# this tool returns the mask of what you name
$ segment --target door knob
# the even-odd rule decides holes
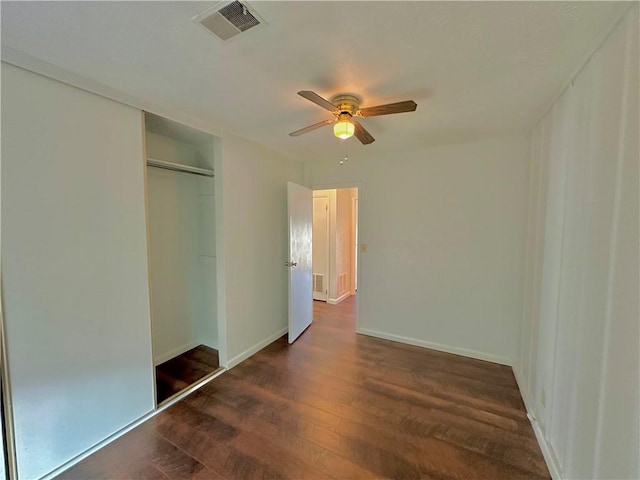
[[[286,263],[285,261],[285,266],[292,267],[293,267],[297,266],[297,262],[291,262],[287,261]]]

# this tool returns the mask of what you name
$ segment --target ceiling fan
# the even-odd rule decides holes
[[[389,104],[360,108],[360,98],[352,94],[337,94],[329,101],[312,91],[298,91],[298,95],[324,108],[332,113],[334,118],[325,120],[290,133],[290,136],[299,136],[327,125],[334,124],[334,135],[339,138],[346,139],[354,135],[362,144],[366,145],[375,142],[374,137],[353,117],[369,117],[415,111],[418,105],[412,100],[403,101]]]

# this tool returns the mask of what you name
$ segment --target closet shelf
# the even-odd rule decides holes
[[[206,169],[179,164],[151,158],[148,157],[146,160],[148,166],[166,169],[176,171],[200,175],[204,176],[213,177],[214,175],[213,170]]]

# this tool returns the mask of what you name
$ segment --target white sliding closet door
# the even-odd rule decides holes
[[[7,479],[7,473],[5,465],[6,460],[5,455],[6,440],[4,435],[0,434],[1,439],[0,450],[0,479]],[[4,428],[3,419],[2,415],[0,415],[0,432],[4,432]]]
[[[145,210],[142,119],[140,111],[44,77],[2,63],[2,280],[5,320],[19,478],[30,479],[42,477],[152,410],[154,406]]]

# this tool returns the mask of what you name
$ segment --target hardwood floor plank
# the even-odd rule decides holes
[[[413,443],[423,437],[431,437],[448,442],[476,453],[480,453],[513,466],[540,474],[544,474],[545,468],[544,463],[537,453],[537,444],[514,434],[496,429],[480,431],[477,425],[469,430],[469,421],[456,422],[459,429],[446,423],[452,424],[449,418],[433,420],[434,410],[428,409],[418,410],[405,407],[394,410],[394,402],[396,407],[402,403],[401,396],[386,405],[379,398],[361,405],[362,409],[353,408],[348,400],[345,404],[336,396],[326,396],[320,391],[299,395],[289,390],[282,390],[282,384],[273,390],[268,382],[265,387],[255,382],[256,378],[251,377],[244,386],[239,379],[233,387],[233,391],[242,391],[249,396],[252,390],[265,401],[274,396],[277,401],[276,408],[285,408],[289,402],[304,403],[321,410],[327,411],[344,419],[339,425],[344,426],[344,420],[352,420],[366,427],[382,427],[395,432],[400,425],[399,433],[406,433],[409,438],[401,439]],[[410,412],[412,416],[393,414],[393,420],[388,420],[389,413],[395,411]],[[538,463],[531,463],[533,458],[539,459]],[[261,387],[266,388],[266,392],[260,392]],[[376,408],[367,408],[367,404]],[[334,427],[330,431],[338,431]],[[523,446],[523,440],[527,440]]]
[[[272,478],[278,475],[269,471],[249,458],[236,452],[224,443],[216,441],[203,432],[199,431],[188,425],[175,420],[168,416],[158,416],[153,421],[157,426],[157,433],[174,445],[179,445],[186,453],[199,461],[214,473],[215,478],[222,478],[231,479],[240,478],[255,479]]]
[[[451,400],[440,398],[439,394],[431,392],[427,395],[393,385],[393,380],[385,382],[374,380],[355,380],[342,377],[340,383],[333,388],[333,377],[320,374],[309,375],[309,369],[305,368],[306,375],[303,390],[308,389],[323,392],[329,386],[334,396],[340,391],[340,398],[351,398],[351,402],[361,402],[377,404],[386,403],[390,407],[401,402],[403,406],[417,405],[429,409],[435,409],[447,411],[465,417],[516,432],[523,428],[530,428],[525,415],[521,414],[517,421],[512,418],[508,418],[477,408],[470,408]],[[285,393],[288,398],[299,398],[296,389],[300,389],[300,383],[297,379],[298,373],[294,370],[288,372],[289,384],[282,380],[272,382],[268,376],[268,372],[274,369],[264,365],[248,363],[245,367],[248,376],[253,384],[262,385]],[[245,370],[238,369],[230,372],[232,376],[241,376]],[[285,368],[278,366],[277,371]]]
[[[194,348],[191,355],[193,359],[198,361],[203,364],[209,366],[219,366],[219,352],[212,348],[208,347],[204,345],[200,345]]]
[[[242,432],[238,437],[234,438],[231,444],[233,448],[262,464],[267,465],[275,471],[279,471],[288,478],[293,479],[318,479],[327,478],[327,475],[314,467],[309,463],[300,460],[290,453],[284,448],[274,442],[265,442],[260,438],[248,432]]]
[[[513,374],[509,367],[355,334],[355,302],[353,297],[336,306],[314,301],[314,324],[291,346],[282,338],[62,474],[59,478],[256,479],[368,479],[372,478],[495,479],[549,479],[549,474],[528,420]],[[217,354],[196,348],[188,357],[175,361],[158,377],[174,389],[201,373],[207,362],[217,362]],[[177,379],[179,367],[185,367],[192,373]]]
[[[157,471],[161,473],[155,478],[195,478],[204,466],[161,437],[155,434],[153,425],[147,422],[94,454],[87,459],[61,474],[58,478],[62,479],[111,478],[145,478],[152,475]]]
[[[156,385],[157,403],[159,404],[166,400],[172,396],[199,381],[219,368],[219,362],[218,351],[202,344],[155,367],[156,379]]]
[[[541,461],[533,465],[534,473],[544,472],[544,464],[537,454],[537,444],[510,432],[504,432],[492,426],[460,418],[439,410],[427,409],[418,409],[405,406],[399,409],[378,400],[354,405],[352,401],[320,391],[315,391],[296,397],[295,401],[304,402],[316,408],[334,413],[342,418],[365,424],[370,427],[381,426],[390,430],[395,430],[410,437],[433,437],[500,460],[505,456],[504,452],[510,451],[508,464],[527,469],[534,457]],[[393,413],[389,420],[389,411],[393,412],[402,411],[404,415]],[[256,385],[248,388],[261,388]]]
[[[192,457],[187,454],[174,445],[161,438],[156,437],[156,447],[152,452],[150,456],[150,463],[155,467],[171,479],[196,478],[201,471],[205,469],[205,466]]]
[[[185,400],[195,408],[200,409],[226,421],[240,429],[253,433],[264,441],[279,445],[293,455],[311,465],[324,473],[325,478],[371,478],[373,473],[326,449],[297,435],[299,428],[299,423],[272,423],[260,417],[260,411],[248,412],[233,408],[220,397],[207,395],[199,392]]]
[[[296,351],[295,364],[292,358],[287,357],[287,365],[293,365],[297,367],[302,363],[313,369],[324,371],[332,375],[336,368],[340,368],[342,377],[348,373],[355,377],[387,378],[392,377],[417,389],[429,388],[435,392],[442,391],[447,391],[447,395],[451,395],[457,389],[463,389],[463,394],[470,394],[486,401],[488,405],[492,405],[500,409],[509,409],[514,412],[522,413],[523,406],[515,382],[511,385],[493,385],[484,381],[474,380],[475,384],[470,382],[467,386],[463,383],[465,378],[457,375],[449,375],[445,372],[427,368],[423,365],[417,365],[410,369],[389,369],[385,360],[380,366],[379,355],[376,363],[362,363],[364,358],[360,355],[353,358],[340,358],[338,362],[327,364],[326,359],[326,353],[309,352],[315,347],[311,346],[309,348]],[[273,352],[260,357],[267,358],[269,362],[282,361],[282,355]],[[445,387],[453,387],[450,392]],[[446,380],[447,376],[452,377]]]
[[[241,433],[239,430],[215,417],[209,415],[201,410],[195,409],[185,402],[181,402],[171,407],[165,412],[179,423],[186,424],[197,430],[201,431],[216,441],[229,441]]]
[[[423,392],[428,391],[430,395],[443,401],[453,402],[457,404],[464,403],[470,403],[476,409],[482,409],[499,414],[501,416],[507,416],[528,425],[528,421],[520,405],[504,405],[500,402],[485,398],[479,398],[475,396],[476,392],[462,391],[458,388],[450,387],[445,389],[441,383],[416,382],[406,378],[399,374],[391,374],[386,376],[372,375],[366,372],[347,367],[340,367],[341,374],[339,382],[335,382],[335,368],[329,365],[319,365],[320,361],[310,361],[300,360],[288,373],[290,379],[296,378],[300,371],[299,367],[304,365],[304,372],[307,377],[310,370],[314,372],[313,378],[320,376],[323,382],[335,384],[335,388],[349,387],[346,382],[355,383],[358,390],[364,382],[370,379],[375,382],[380,379],[387,381],[392,378],[393,383],[401,386],[409,383],[411,389]],[[283,363],[279,358],[267,357],[268,364],[279,369],[288,368],[287,364]],[[257,363],[247,363],[247,365],[257,366]]]
[[[453,478],[503,478],[507,479],[532,478],[532,472],[522,468],[505,463],[501,451],[496,455],[486,455],[482,448],[475,449],[461,447],[452,442],[445,441],[429,436],[408,436],[400,434],[392,430],[377,428],[366,428],[360,423],[344,420],[336,433],[346,438],[373,445],[385,451],[401,451],[404,458],[413,462],[424,473],[430,476],[437,475],[444,470]]]

